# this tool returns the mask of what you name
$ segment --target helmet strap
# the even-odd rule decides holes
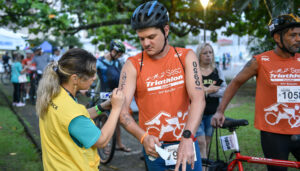
[[[283,40],[283,34],[281,31],[280,36],[280,41],[282,45],[282,46],[281,48],[277,42],[277,46],[283,51],[288,53],[292,56],[295,56],[295,53],[289,51],[285,46]]]
[[[164,44],[162,49],[160,50],[161,51],[154,55],[158,55],[163,52],[166,46],[167,42],[167,40],[168,36],[165,35],[165,31],[163,27],[160,27],[161,30],[165,38],[164,40]]]
[[[155,55],[157,55],[163,52],[166,46],[167,38],[165,35],[164,44],[164,45],[160,52]]]

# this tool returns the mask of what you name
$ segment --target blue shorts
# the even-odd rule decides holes
[[[175,165],[166,166],[165,163],[164,159],[163,159],[160,157],[156,158],[155,160],[151,161],[148,156],[145,152],[144,148],[143,147],[143,152],[146,164],[149,171],[162,171],[171,170],[175,169]],[[195,150],[197,159],[194,164],[194,170],[191,169],[191,165],[187,164],[186,167],[186,171],[202,171],[202,163],[201,158],[200,151],[198,143],[198,141],[196,141],[194,142],[195,146]],[[161,148],[162,147],[163,148],[170,145],[178,144],[179,142],[175,143],[169,144],[162,144]],[[180,169],[181,171],[181,166]]]
[[[215,129],[211,126],[211,120],[213,115],[203,115],[203,117],[200,125],[196,133],[196,137],[201,136],[210,136],[210,138],[213,134],[213,130]]]

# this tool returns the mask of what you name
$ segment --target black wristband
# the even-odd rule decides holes
[[[102,112],[106,111],[105,110],[105,109],[102,108],[101,104],[97,104],[97,108]]]

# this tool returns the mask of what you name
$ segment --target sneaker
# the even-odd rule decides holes
[[[16,104],[17,107],[21,107],[25,106],[25,103],[20,102]]]
[[[15,106],[19,103],[16,102],[13,102],[12,105]]]
[[[25,99],[29,99],[30,98],[28,93],[27,95],[26,93],[26,95]]]

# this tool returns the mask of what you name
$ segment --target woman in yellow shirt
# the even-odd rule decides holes
[[[82,49],[75,48],[70,50],[63,55],[58,62],[49,63],[38,86],[36,109],[39,117],[40,133],[42,149],[42,153],[44,170],[82,170],[86,171],[91,170],[98,170],[100,159],[97,153],[97,148],[105,147],[112,136],[114,132],[124,100],[123,92],[116,89],[113,91],[111,100],[112,108],[111,113],[106,123],[101,130],[94,125],[93,119],[101,114],[101,110],[104,106],[100,104],[90,109],[86,109],[83,105],[77,103],[76,92],[88,89],[95,79],[96,69],[96,58],[88,52]]]

